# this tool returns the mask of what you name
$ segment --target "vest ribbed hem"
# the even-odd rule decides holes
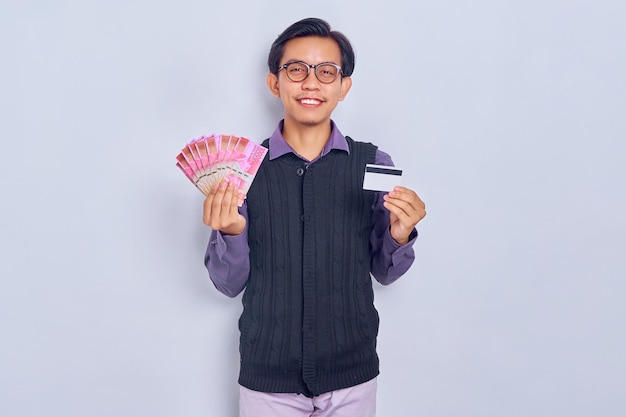
[[[318,389],[312,392],[303,382],[301,374],[297,372],[272,374],[264,374],[246,367],[241,367],[239,378],[239,384],[249,389],[260,392],[283,393],[291,393],[302,394],[308,397],[312,397],[320,395],[327,392],[352,387],[369,381],[379,375],[379,369],[377,360],[367,366],[363,366],[348,372],[324,371],[318,371],[316,376]]]

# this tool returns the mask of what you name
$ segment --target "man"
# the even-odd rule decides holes
[[[240,373],[240,416],[349,416],[366,417],[375,415],[376,377],[379,371],[376,343],[379,315],[374,307],[371,274],[382,284],[390,284],[407,271],[414,259],[412,246],[417,236],[415,226],[426,214],[424,204],[413,190],[398,186],[388,193],[367,191],[362,188],[366,163],[392,165],[391,158],[372,144],[357,142],[343,136],[330,117],[336,106],[349,92],[354,64],[354,52],[347,38],[320,19],[305,19],[291,25],[276,39],[269,52],[267,84],[272,94],[281,100],[285,115],[270,138],[262,144],[269,149],[242,206],[238,208],[238,190],[225,182],[214,188],[204,202],[204,223],[213,229],[204,262],[218,291],[232,297],[243,291],[243,312],[239,321],[241,366]]]

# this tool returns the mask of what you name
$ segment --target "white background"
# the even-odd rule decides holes
[[[444,417],[613,416],[626,414],[625,256],[626,8],[624,1],[364,1],[284,3],[192,1],[7,1],[0,6],[1,227],[0,298],[0,415],[9,417],[64,416],[236,417],[239,299],[228,299],[212,287],[202,261],[209,231],[201,222],[202,196],[175,166],[175,156],[187,141],[206,133],[233,133],[260,141],[270,135],[281,115],[280,104],[265,87],[267,51],[277,35],[292,22],[308,16],[323,17],[352,40],[357,53],[353,89],[333,115],[343,133],[381,146],[405,172],[405,180],[427,203],[428,215],[419,227],[416,262],[406,276],[390,287],[374,287],[382,320],[379,341],[382,371],[379,381],[379,415]]]

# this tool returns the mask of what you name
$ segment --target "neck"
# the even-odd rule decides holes
[[[321,125],[309,126],[299,125],[295,126],[289,123],[285,120],[283,127],[282,134],[285,140],[294,150],[297,154],[310,161],[320,156],[324,147],[329,139],[331,132],[331,126],[330,121]]]

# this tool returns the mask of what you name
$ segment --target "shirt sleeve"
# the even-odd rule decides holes
[[[247,236],[248,226],[248,216],[246,203],[245,201],[239,210],[240,214],[246,219],[246,228],[240,235],[225,235],[218,231],[213,230],[210,236],[204,260],[207,269],[211,280],[219,292],[230,297],[235,297],[245,288],[250,270],[249,255],[249,248]]]
[[[401,245],[394,240],[390,233],[390,221],[389,212],[383,205],[385,192],[376,192],[372,210],[372,222],[373,226],[370,238],[371,247],[370,251],[371,263],[371,270],[372,274],[377,281],[384,285],[388,285],[394,282],[409,270],[414,261],[415,257],[413,246],[417,238],[417,231],[415,228],[410,234],[408,243]],[[393,162],[390,156],[381,150],[377,150],[375,161],[377,165],[393,166]]]

